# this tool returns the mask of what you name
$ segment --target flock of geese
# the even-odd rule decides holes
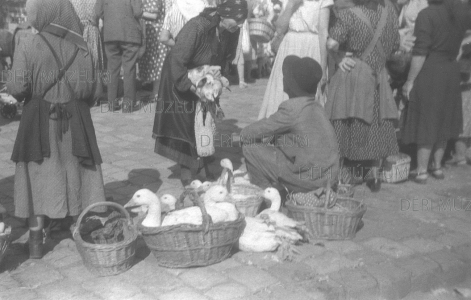
[[[280,212],[281,204],[281,197],[277,189],[271,187],[262,191],[260,196],[271,202],[270,207],[262,211],[254,217],[245,216],[246,225],[239,241],[239,247],[240,251],[257,252],[265,252],[278,250],[281,259],[292,259],[296,251],[294,245],[301,241],[305,241],[309,232],[305,225],[288,217]],[[205,208],[213,223],[230,222],[238,219],[240,214],[235,205],[227,200],[231,193],[231,184],[250,184],[245,167],[244,161],[242,167],[234,172],[232,162],[228,159],[224,159],[220,161],[223,169],[220,177],[214,182],[194,180],[186,189],[201,199]],[[192,225],[203,225],[203,216],[201,210],[198,206],[194,206],[176,210],[177,200],[173,195],[166,194],[159,197],[153,192],[147,189],[141,189],[136,192],[128,203],[123,207],[130,208],[132,212],[145,216],[141,225],[148,228],[187,224]]]

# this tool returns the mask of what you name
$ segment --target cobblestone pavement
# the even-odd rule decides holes
[[[317,241],[300,247],[301,254],[297,262],[279,263],[272,259],[272,253],[255,254],[238,252],[224,262],[206,267],[187,269],[167,269],[159,266],[140,239],[136,263],[128,272],[112,277],[96,277],[86,270],[70,236],[57,237],[48,243],[49,251],[42,260],[29,260],[23,246],[27,238],[27,231],[22,220],[11,217],[13,210],[13,188],[14,164],[9,160],[18,127],[18,119],[10,121],[0,119],[0,202],[7,210],[6,222],[14,226],[15,240],[0,267],[0,299],[11,300],[128,299],[132,300],[157,299],[161,300],[238,299],[258,300],[263,299],[410,299],[454,299],[453,288],[471,287],[468,277],[471,263],[471,207],[470,166],[461,166],[446,170],[446,179],[439,182],[430,177],[428,185],[419,185],[409,182],[398,184],[384,184],[380,193],[372,194],[364,186],[357,189],[357,194],[363,194],[368,209],[363,219],[363,225],[355,239],[348,241]],[[104,161],[103,169],[107,195],[123,205],[136,190],[145,187],[155,191],[177,195],[181,192],[178,170],[172,162],[153,153],[154,142],[151,136],[156,104],[144,106],[132,114],[112,113],[104,106],[91,109],[98,140]],[[234,87],[231,93],[226,93],[221,102],[227,118],[218,125],[222,134],[238,133],[245,125],[255,122],[267,80],[261,80],[244,90]],[[217,150],[217,158],[210,168],[219,173],[218,161],[225,156],[236,162],[240,159],[240,148],[220,144]]]

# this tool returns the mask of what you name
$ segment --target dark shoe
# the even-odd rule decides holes
[[[442,169],[440,168],[436,169],[431,170],[431,174],[435,179],[440,180],[446,179],[445,178],[445,176]]]
[[[43,249],[44,235],[43,230],[30,230],[29,237],[29,255],[30,259],[41,259],[43,256]]]
[[[409,172],[409,179],[419,184],[427,184],[428,174],[427,172],[420,172],[420,173],[416,170]]]
[[[378,178],[370,178],[372,179],[368,179],[366,182],[367,187],[370,188],[371,192],[379,192],[381,188],[381,180]]]

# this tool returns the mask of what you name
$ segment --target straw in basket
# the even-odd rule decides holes
[[[193,193],[193,197],[190,197],[201,209],[203,216],[203,224],[199,226],[187,224],[151,228],[140,225],[138,227],[145,242],[156,258],[159,265],[164,267],[173,268],[181,268],[211,265],[222,261],[228,258],[242,233],[245,223],[243,215],[239,214],[239,218],[235,221],[218,223],[214,224],[208,214],[202,201],[194,191],[185,191],[184,194]],[[186,197],[182,196],[180,201]]]
[[[0,233],[0,265],[2,261],[6,254],[6,252],[11,242],[11,227],[7,227],[3,233]]]
[[[366,210],[366,205],[361,201],[352,198],[341,196],[336,196],[333,205],[328,201],[324,201],[324,207],[302,206],[296,205],[291,198],[286,204],[289,215],[294,219],[298,221],[303,221],[310,231],[314,239],[339,240],[354,239],[358,226]],[[330,181],[328,181],[327,190],[327,199],[329,199],[331,191],[330,186]],[[334,209],[339,207],[343,209]]]
[[[81,256],[85,266],[90,272],[98,276],[107,276],[119,274],[131,268],[134,262],[138,234],[136,229],[128,212],[119,204],[111,202],[98,202],[87,207],[79,216],[75,227],[73,231],[73,236],[78,250]],[[116,243],[108,244],[94,244],[83,241],[80,231],[80,227],[83,217],[92,209],[98,206],[110,206],[118,209],[125,217],[127,221],[123,226],[124,240]]]

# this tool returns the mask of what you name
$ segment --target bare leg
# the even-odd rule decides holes
[[[455,155],[457,159],[464,160],[465,158],[467,147],[466,148],[466,143],[464,139],[461,138],[457,140],[455,144]]]
[[[244,74],[245,69],[245,65],[243,57],[241,57],[238,62],[237,64],[237,68],[239,79],[239,87],[241,88],[245,88],[247,87],[247,83],[245,81],[245,72]]]

